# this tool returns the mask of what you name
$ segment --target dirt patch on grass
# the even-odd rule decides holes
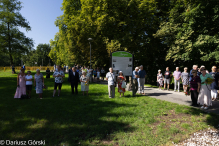
[[[152,134],[156,135],[157,136],[161,135],[166,132],[166,134],[171,136],[171,138],[169,140],[171,143],[166,144],[171,146],[172,142],[177,143],[183,141],[183,140],[188,138],[195,130],[199,130],[197,127],[199,126],[201,129],[201,123],[205,122],[206,118],[205,116],[192,115],[183,113],[177,113],[173,110],[168,111],[170,112],[165,113],[164,112],[162,116],[159,116],[155,118],[156,122],[152,124],[149,125],[149,126],[152,130]]]

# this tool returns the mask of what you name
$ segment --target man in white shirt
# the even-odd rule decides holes
[[[114,87],[115,75],[113,73],[113,68],[109,68],[110,73],[109,71],[106,75],[106,79],[108,82],[108,86],[109,98],[114,98],[115,96],[115,85]]]

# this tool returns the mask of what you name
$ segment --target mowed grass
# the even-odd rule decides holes
[[[79,84],[79,95],[71,95],[71,89],[70,85],[67,81],[67,73],[63,84],[61,97],[52,98],[53,87],[54,83],[54,78],[49,79],[45,79],[45,84],[48,88],[43,94],[44,99],[38,99],[33,87],[32,98],[24,100],[14,99],[16,87],[16,74],[12,75],[11,72],[0,72],[0,132],[0,140],[45,140],[46,145],[53,146],[93,145],[130,145],[134,146],[151,145],[171,145],[173,141],[176,143],[186,138],[191,134],[199,130],[204,130],[209,127],[214,128],[218,126],[219,117],[213,114],[206,114],[197,109],[159,100],[145,96],[131,97],[131,92],[126,92],[124,97],[120,98],[118,92],[116,92],[116,98],[112,99],[108,99],[107,86],[100,84],[90,84],[89,96],[82,96]],[[36,74],[33,71],[32,75]]]

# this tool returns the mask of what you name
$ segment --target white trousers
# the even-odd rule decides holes
[[[174,90],[176,90],[176,86],[178,85],[178,92],[180,89],[180,80],[175,80],[174,78]]]
[[[211,97],[215,99],[217,98],[218,93],[216,89],[212,89],[211,92]]]

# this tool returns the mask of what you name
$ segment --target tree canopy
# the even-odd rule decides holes
[[[33,45],[33,40],[25,36],[24,33],[19,30],[19,27],[25,28],[27,32],[28,31],[32,30],[28,23],[25,19],[20,13],[19,11],[21,10],[22,6],[21,7],[21,2],[17,0],[0,0],[0,52],[2,52],[9,55],[10,59],[10,64],[14,63],[13,62],[13,59],[18,56],[21,56],[21,54],[25,54],[32,49]]]

